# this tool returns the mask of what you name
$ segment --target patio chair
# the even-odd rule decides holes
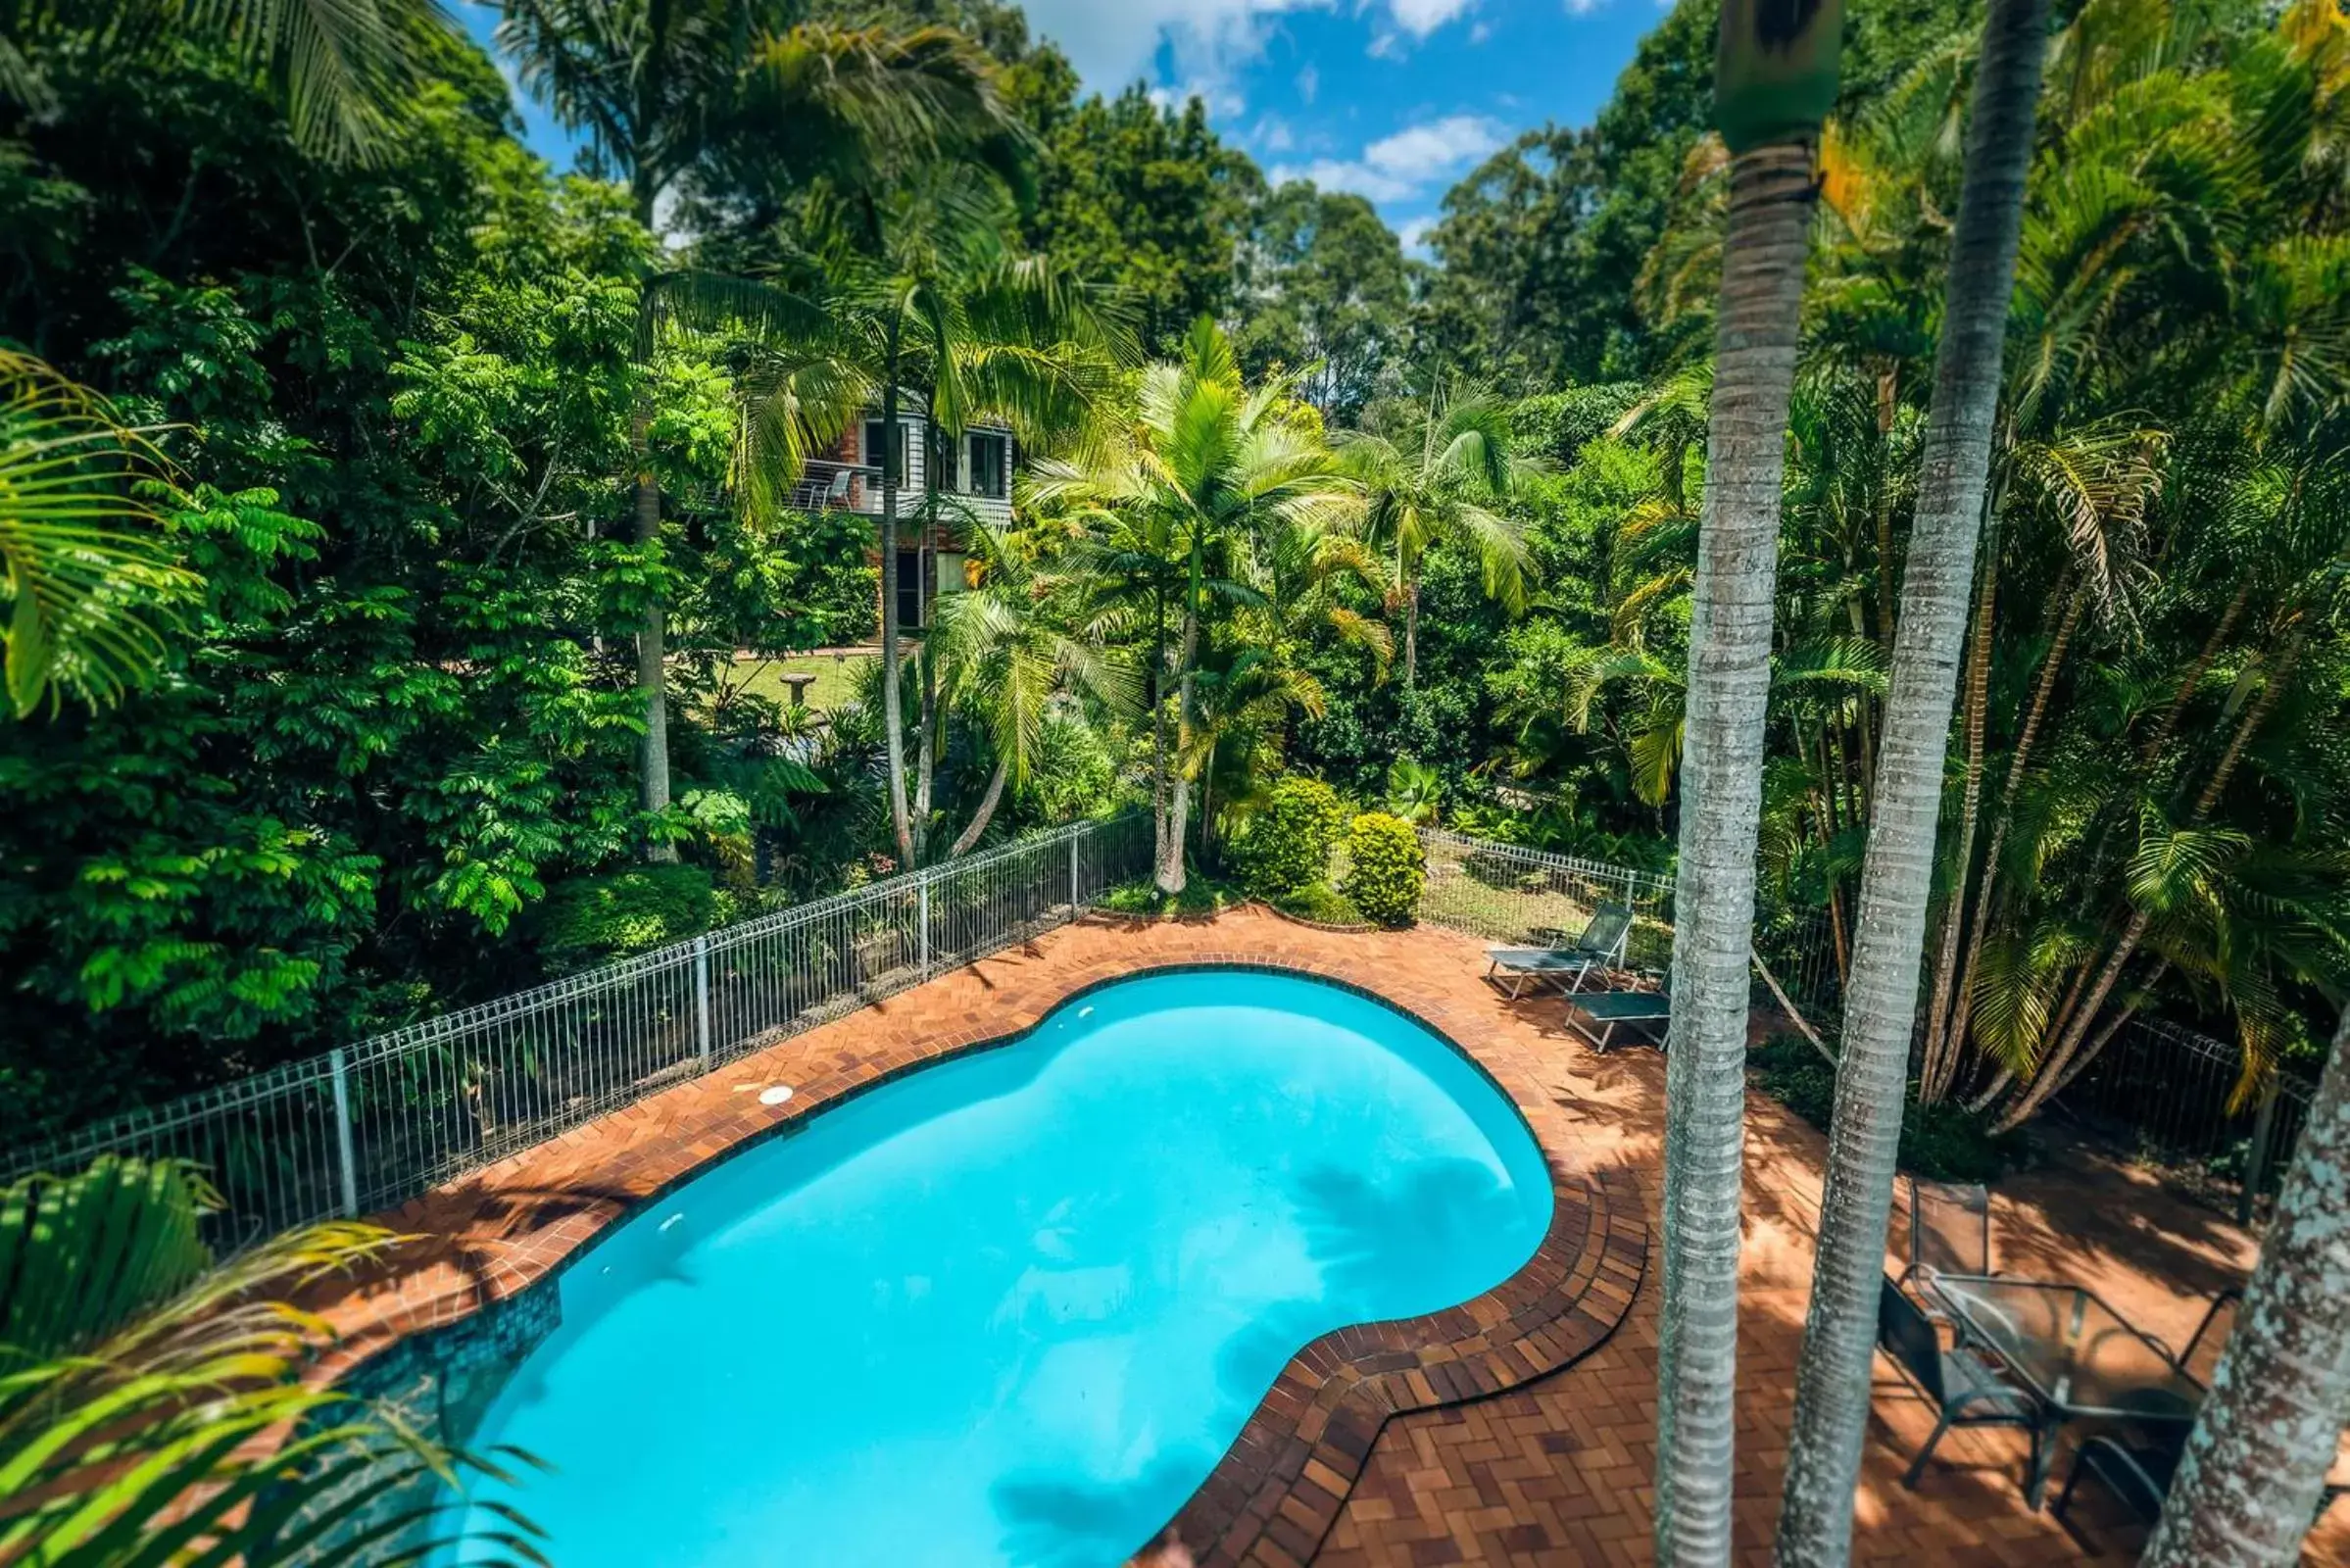
[[[1905,1286],[1921,1274],[1993,1275],[1990,1230],[1990,1198],[1986,1187],[1981,1184],[1951,1184],[1923,1181],[1910,1178],[1908,1261],[1900,1280]]]
[[[1914,1489],[1944,1435],[1954,1427],[2007,1426],[2032,1432],[2035,1474],[2041,1431],[2037,1403],[2030,1394],[2005,1380],[1989,1365],[1962,1348],[1945,1348],[1934,1324],[1889,1276],[1881,1281],[1878,1344],[1938,1408],[1937,1424],[1903,1477],[1903,1486]]]
[[[1542,947],[1511,947],[1489,950],[1488,981],[1508,975],[1510,1000],[1517,1000],[1528,982],[1546,978],[1560,978],[1568,995],[1577,992],[1593,969],[1620,966],[1627,947],[1634,913],[1626,905],[1611,902],[1598,905],[1582,934],[1569,943]]]
[[[1670,1019],[1670,1000],[1668,990],[1650,991],[1625,991],[1571,994],[1568,999],[1568,1024],[1603,1054],[1611,1049],[1617,1029],[1629,1027],[1642,1034],[1662,1052]],[[1578,1012],[1589,1022],[1578,1022]]]
[[[2233,1330],[2242,1296],[2240,1289],[2228,1288],[2215,1295],[2196,1328],[2175,1359],[2179,1369],[2205,1387],[2209,1387],[2221,1352]]]

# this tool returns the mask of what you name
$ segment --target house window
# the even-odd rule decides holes
[[[957,488],[955,444],[951,434],[936,424],[927,424],[925,488],[933,492],[952,492]]]
[[[862,461],[865,466],[876,467],[884,466],[883,450],[884,421],[880,419],[864,420],[862,435]],[[896,427],[887,464],[888,477],[903,485],[906,475],[906,426],[901,421]]]
[[[999,434],[973,432],[966,437],[969,466],[969,494],[1000,499],[1008,495],[1008,437]]]
[[[922,579],[923,562],[919,550],[903,549],[898,552],[897,610],[900,625],[905,628],[919,629],[923,623],[923,609],[925,598]]]

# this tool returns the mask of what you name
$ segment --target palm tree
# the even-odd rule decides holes
[[[1365,488],[1364,535],[1391,555],[1403,615],[1403,681],[1406,692],[1414,690],[1421,560],[1427,549],[1448,538],[1472,541],[1481,559],[1485,593],[1514,615],[1527,605],[1525,545],[1518,525],[1490,507],[1509,500],[1522,477],[1542,465],[1510,455],[1507,406],[1482,388],[1456,387],[1437,394],[1425,408],[1383,411],[1362,429],[1338,436],[1348,469]]]
[[[1836,92],[1842,8],[1777,8],[1734,0],[1723,5],[1716,114],[1734,160],[1724,245],[1706,483],[1690,629],[1668,1076],[1655,1547],[1664,1568],[1729,1563],[1732,1542],[1733,1433],[1747,1000],[1776,564],[1788,409],[1796,359],[1813,188],[1813,143]]]
[[[448,16],[436,0],[33,0],[11,9],[8,28],[0,31],[0,99],[39,115],[53,106],[51,91],[28,43],[61,34],[86,39],[119,61],[163,58],[181,38],[231,46],[264,74],[286,109],[295,140],[306,152],[334,161],[369,162],[384,150],[416,84],[427,39],[448,27]]]
[[[2226,1344],[2163,1513],[2142,1560],[2151,1568],[2265,1568],[2298,1560],[2336,1450],[2344,1409],[2350,1409],[2350,1187],[2341,1174],[2350,1167],[2350,1014],[2344,1014],[2234,1328]]]
[[[1133,358],[1132,337],[1116,305],[1046,258],[1012,256],[1004,249],[1004,202],[968,170],[943,163],[885,196],[867,195],[850,211],[824,210],[817,215],[828,280],[820,304],[829,320],[825,349],[839,381],[856,381],[879,402],[883,430],[900,431],[907,390],[921,396],[926,420],[953,435],[979,416],[1005,419],[1023,442],[1049,441],[1083,426],[1115,368]],[[902,676],[903,636],[898,613],[898,537],[906,444],[892,434],[880,455],[883,710],[891,823],[902,866],[917,863],[924,848],[935,756],[935,668],[924,652],[914,789],[908,788]]]
[[[441,1448],[377,1408],[307,1379],[322,1339],[315,1318],[279,1298],[380,1253],[396,1238],[374,1227],[337,1222],[288,1234],[217,1267],[199,1233],[220,1200],[186,1164],[105,1157],[73,1178],[28,1177],[0,1192],[0,1559],[80,1568],[161,1568],[198,1561],[254,1564],[412,1564],[433,1559],[452,1543],[440,1530],[445,1483],[469,1470],[511,1480],[502,1466]],[[491,1560],[540,1560],[534,1526],[512,1516],[506,1528],[472,1541],[513,1554]]]
[[[1239,576],[1226,565],[1271,530],[1330,521],[1358,506],[1360,493],[1318,433],[1289,416],[1293,381],[1277,377],[1252,390],[1245,385],[1229,341],[1213,321],[1202,317],[1186,338],[1181,361],[1153,364],[1145,372],[1130,428],[1099,438],[1077,459],[1045,461],[1031,480],[1030,494],[1043,507],[1065,506],[1105,532],[1136,529],[1181,562],[1179,629],[1173,659],[1177,728],[1171,752],[1160,746],[1155,884],[1169,896],[1183,891],[1191,782],[1203,756],[1198,687],[1203,639],[1209,629],[1209,582]]]
[[[1133,707],[1132,678],[1093,638],[1073,634],[1059,611],[1082,590],[1037,569],[997,527],[975,518],[966,525],[969,556],[977,580],[964,592],[940,596],[928,653],[938,670],[944,707],[969,714],[987,737],[995,761],[982,797],[948,855],[959,858],[977,843],[993,818],[1006,784],[1024,784],[1041,739],[1048,709],[1057,696],[1087,697],[1115,713]]]
[[[123,425],[106,402],[32,357],[0,349],[0,606],[5,608],[5,679],[10,706],[20,719],[70,695],[96,707],[146,678],[164,660],[175,608],[200,589],[200,580],[171,562],[157,511],[134,487],[166,476],[167,465],[145,431]]]
[[[1007,134],[1011,123],[985,54],[957,32],[931,26],[906,31],[792,22],[794,8],[768,0],[505,0],[499,46],[518,59],[524,85],[547,100],[563,127],[588,134],[592,159],[628,185],[636,218],[658,230],[662,201],[684,177],[738,143],[755,142],[762,178],[786,183],[821,175],[865,179]],[[638,805],[649,816],[666,810],[669,802],[664,605],[654,596],[637,629],[637,686],[644,704]],[[647,392],[632,418],[631,532],[641,550],[653,547],[661,533],[661,497],[649,458],[653,407]],[[672,286],[667,304],[674,309],[702,292],[714,294],[718,311],[738,308],[745,290],[714,279],[703,290]],[[647,290],[645,350],[658,344],[659,291]],[[737,315],[769,323],[797,313],[769,305]],[[675,848],[657,838],[647,852],[655,860],[674,859]]]
[[[1978,70],[1965,178],[1949,264],[1948,292],[1919,495],[1904,574],[1849,975],[1814,1278],[1797,1376],[1796,1403],[1776,1550],[1782,1563],[1831,1565],[1848,1562],[1886,1229],[1889,1219],[1955,686],[1987,480],[2007,318],[2046,40],[2046,0],[1991,0]]]

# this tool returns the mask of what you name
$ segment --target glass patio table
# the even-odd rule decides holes
[[[2066,1422],[2084,1419],[2191,1423],[2205,1391],[2178,1367],[2162,1348],[2084,1287],[2020,1278],[1941,1274],[1931,1277],[1931,1288],[1944,1301],[1961,1338],[1993,1355],[2020,1386],[2037,1399],[2041,1417],[2034,1431],[2027,1493],[2030,1504],[2038,1507],[2054,1455],[2054,1436]]]

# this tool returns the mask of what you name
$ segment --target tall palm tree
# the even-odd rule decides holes
[[[1840,4],[1784,7],[1730,0],[1723,6],[1716,84],[1717,120],[1734,160],[1725,236],[1705,488],[1690,629],[1668,1079],[1655,1548],[1664,1568],[1729,1563],[1731,1550],[1735,1367],[1748,983],[1775,579],[1789,402],[1796,361],[1813,188],[1814,139],[1835,98],[1841,26]]]
[[[829,318],[828,351],[844,375],[860,381],[879,404],[883,430],[900,431],[908,390],[923,399],[923,418],[952,435],[981,416],[1006,420],[1023,443],[1048,441],[1084,426],[1116,367],[1135,357],[1132,336],[1116,304],[1045,258],[1015,256],[1004,250],[1005,203],[967,168],[944,163],[896,189],[817,214],[827,277],[821,304]],[[905,480],[904,443],[891,436],[880,454],[883,709],[891,821],[902,866],[917,863],[924,849],[934,756],[934,668],[924,653],[914,787],[909,791],[902,676],[903,635],[898,612],[898,536]]]
[[[2001,361],[2047,35],[2047,0],[1991,0],[1977,75],[1967,164],[1950,259],[1943,330],[1901,597],[1848,982],[1814,1277],[1797,1375],[1796,1404],[1776,1550],[1778,1562],[1827,1567],[1849,1561],[1854,1498],[1870,1396],[1878,1298],[1892,1195],[1957,670],[1973,582],[2001,376]]]
[[[2226,1345],[2163,1513],[2142,1560],[2150,1568],[2266,1568],[2298,1561],[2336,1450],[2345,1408],[2350,1410],[2350,1014],[2344,1014],[2234,1329]]]
[[[1527,607],[1526,555],[1521,530],[1509,517],[1491,509],[1509,500],[1522,477],[1542,465],[1510,456],[1507,407],[1483,388],[1452,387],[1437,393],[1425,407],[1378,410],[1362,430],[1342,433],[1338,439],[1348,469],[1365,487],[1364,535],[1391,555],[1403,615],[1403,686],[1408,693],[1416,684],[1416,635],[1422,556],[1445,538],[1472,541],[1480,556],[1485,593],[1514,615]]]
[[[269,1565],[413,1564],[446,1549],[444,1484],[470,1469],[511,1481],[501,1466],[440,1448],[377,1408],[305,1378],[323,1340],[315,1318],[279,1298],[379,1253],[395,1238],[374,1227],[335,1222],[289,1234],[219,1266],[200,1238],[203,1220],[220,1200],[187,1165],[105,1156],[77,1176],[33,1176],[0,1190],[0,1559],[76,1568],[162,1568],[202,1561]],[[472,1545],[504,1549],[490,1560],[540,1560],[534,1528],[517,1517]]]
[[[1201,318],[1186,338],[1181,359],[1146,368],[1130,427],[1096,439],[1077,459],[1045,461],[1030,481],[1030,494],[1041,506],[1064,506],[1106,532],[1147,517],[1146,534],[1181,562],[1179,630],[1172,655],[1177,725],[1173,747],[1160,749],[1155,881],[1170,896],[1183,891],[1191,782],[1203,753],[1198,684],[1202,645],[1212,609],[1206,588],[1264,530],[1334,519],[1358,508],[1360,493],[1321,436],[1288,416],[1295,383],[1279,376],[1252,390],[1245,384],[1228,339],[1211,319]]]
[[[1108,656],[1098,640],[1075,631],[1065,613],[1083,590],[1040,570],[995,525],[973,518],[965,530],[976,580],[966,591],[940,597],[929,652],[938,671],[946,709],[967,712],[986,736],[995,760],[982,797],[948,855],[958,858],[977,844],[995,814],[1006,784],[1024,784],[1042,737],[1048,709],[1057,696],[1084,697],[1116,713],[1133,707],[1132,674]]]
[[[778,0],[504,0],[499,46],[518,60],[524,86],[545,98],[565,129],[588,134],[592,159],[628,185],[636,218],[657,229],[664,197],[732,145],[755,141],[763,178],[788,182],[821,175],[870,180],[955,149],[1002,138],[1012,125],[985,54],[962,35],[938,27],[843,26],[793,21],[797,9]],[[637,626],[637,683],[643,708],[638,805],[648,815],[666,810],[670,795],[667,743],[665,608],[655,595]],[[661,529],[661,496],[650,460],[652,406],[647,395],[632,417],[631,533],[641,549],[656,544]],[[656,860],[675,858],[674,848],[657,839],[647,853]],[[721,283],[712,286],[727,306],[742,292]],[[648,327],[654,320],[655,291],[648,290]],[[649,350],[660,338],[649,329],[640,339]],[[753,311],[770,323],[782,312]],[[672,289],[672,304],[694,291]]]

